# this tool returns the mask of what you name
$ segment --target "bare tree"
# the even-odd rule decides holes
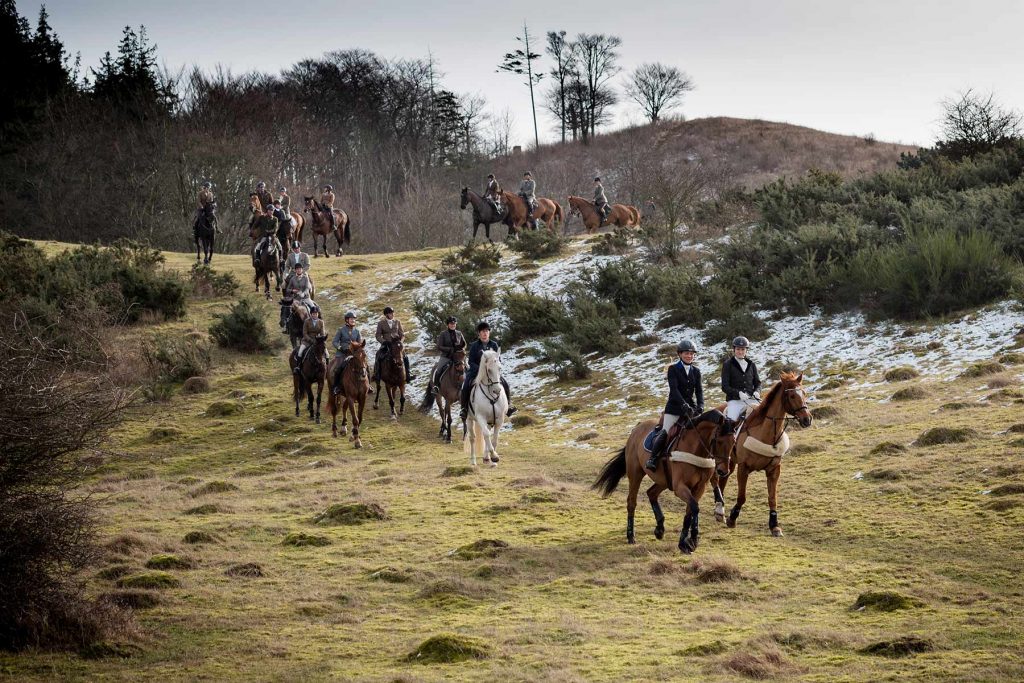
[[[515,123],[515,119],[510,109],[506,107],[498,114],[491,117],[485,133],[486,143],[488,147],[488,156],[494,157],[505,156],[511,152],[511,136]]]
[[[689,161],[676,155],[666,154],[654,154],[648,160],[643,186],[645,190],[645,220],[643,226],[644,242],[652,256],[675,263],[679,262],[684,239],[694,221],[695,212],[700,202],[716,197],[723,179],[720,169],[710,167],[698,161]]]
[[[571,44],[566,39],[566,30],[556,32],[552,31],[547,33],[546,53],[554,60],[554,68],[549,72],[554,82],[548,96],[547,108],[559,120],[561,132],[561,142],[566,143],[568,93],[567,89],[575,71],[575,61]]]
[[[526,24],[524,21],[522,36],[517,36],[516,40],[523,43],[523,48],[506,54],[497,70],[527,77],[525,81],[529,88],[535,136],[535,146],[539,148],[539,134],[537,125],[536,108],[534,93],[534,85],[540,82],[544,76],[543,72],[533,72],[533,62],[542,56],[538,53],[532,53],[530,46],[530,35]]]
[[[577,113],[581,121],[581,130],[584,130],[584,142],[596,134],[596,128],[608,116],[607,109],[617,101],[614,92],[609,88],[608,81],[620,70],[617,64],[619,56],[617,50],[622,44],[620,37],[603,34],[586,34],[580,33],[572,43],[572,53],[577,64],[577,77],[583,101],[576,104],[581,109]]]
[[[1019,111],[1004,108],[995,100],[994,94],[980,95],[969,89],[957,97],[943,101],[944,114],[941,125],[944,145],[948,151],[953,151],[961,155],[967,155],[986,150],[1000,142],[1007,139],[1020,137],[1022,129],[1022,117]]]
[[[693,80],[686,74],[677,68],[658,63],[645,63],[636,68],[631,75],[625,90],[626,94],[640,105],[653,124],[657,123],[662,112],[680,105],[684,94],[696,88]]]

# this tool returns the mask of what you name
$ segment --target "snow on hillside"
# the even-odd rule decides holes
[[[827,374],[845,368],[864,372],[859,387],[881,382],[885,370],[899,366],[913,366],[924,375],[950,380],[973,362],[990,359],[1013,343],[1014,336],[1024,325],[1024,317],[1015,302],[1005,301],[940,324],[871,323],[860,312],[831,315],[815,313],[772,320],[767,311],[761,314],[770,329],[768,338],[752,343],[751,356],[763,367],[780,361],[798,367],[805,375],[805,383],[813,390]],[[594,371],[613,373],[623,380],[624,396],[633,393],[663,394],[665,367],[676,358],[673,352],[659,350],[666,344],[675,344],[685,338],[693,339],[700,350],[697,361],[707,375],[717,376],[718,359],[725,347],[709,348],[701,342],[701,330],[680,326],[657,330],[655,325],[667,312],[654,310],[636,320],[645,331],[656,336],[657,342],[616,355],[588,359]],[[524,285],[532,293],[560,299],[569,283],[578,280],[584,270],[625,256],[593,256],[583,242],[575,241],[570,254],[531,270],[520,257],[505,251],[499,272],[484,277],[499,291]],[[502,364],[515,396],[525,405],[531,404],[530,397],[569,399],[587,394],[588,386],[560,386],[544,364],[538,363],[541,342],[534,340],[503,349]],[[426,296],[446,285],[444,281],[431,276],[421,287],[417,296]],[[422,349],[431,349],[437,332],[420,327],[418,343]],[[413,363],[422,374],[432,365],[436,357],[419,353]],[[625,397],[604,407],[613,414],[626,408]],[[507,322],[499,309],[483,316],[500,325]],[[567,419],[535,409],[536,414],[557,423]]]

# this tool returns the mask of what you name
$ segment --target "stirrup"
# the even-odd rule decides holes
[[[656,455],[652,454],[646,462],[644,466],[646,470],[652,471],[656,471],[660,457],[660,455]]]

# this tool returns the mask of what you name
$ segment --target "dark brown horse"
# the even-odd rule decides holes
[[[713,473],[717,471],[725,475],[729,470],[729,460],[734,444],[730,423],[717,411],[712,411],[684,432],[668,449],[673,454],[664,456],[657,471],[651,472],[644,469],[644,464],[649,454],[644,447],[645,438],[656,424],[655,420],[643,420],[632,430],[625,445],[604,467],[593,488],[602,490],[602,496],[608,496],[613,492],[624,475],[630,480],[627,501],[627,543],[635,543],[634,518],[638,491],[645,476],[650,476],[654,482],[646,491],[656,520],[655,537],[660,540],[664,534],[664,515],[657,499],[664,490],[670,489],[687,505],[678,545],[682,553],[691,553],[698,545],[699,501]]]
[[[296,349],[303,334],[303,324],[309,313],[306,306],[293,301],[289,299],[282,299],[279,304],[281,308],[280,325],[288,333],[292,349]]]
[[[441,424],[438,435],[442,439],[447,443],[451,443],[452,439],[451,427],[452,421],[452,407],[459,399],[466,372],[466,352],[464,348],[457,348],[453,353],[452,361],[444,371],[438,385],[439,392],[433,392],[433,387],[429,385],[419,409],[425,414],[429,414],[431,407],[436,403],[441,419]],[[433,382],[432,376],[427,382]]]
[[[778,381],[745,419],[736,438],[735,454],[734,458],[737,477],[737,500],[730,513],[727,522],[728,528],[734,528],[742,507],[745,502],[747,481],[750,471],[765,471],[768,491],[769,518],[768,527],[773,536],[780,537],[783,533],[778,523],[777,502],[777,488],[781,473],[782,458],[789,448],[789,437],[786,432],[789,422],[796,421],[803,428],[811,427],[812,418],[808,410],[802,384],[802,374],[783,373]],[[716,501],[720,498],[727,482],[728,474],[718,473]],[[724,509],[724,496],[720,501]]]
[[[612,211],[604,221],[593,203],[581,197],[570,195],[568,199],[570,206],[570,214],[580,215],[587,231],[591,232],[607,225],[614,225],[620,227],[634,227],[634,217],[629,208],[621,204],[612,204]]]
[[[357,449],[362,447],[359,431],[369,386],[368,379],[367,356],[365,352],[365,342],[351,342],[350,347],[350,357],[341,375],[342,395],[331,393],[328,400],[328,409],[332,416],[332,436],[338,437],[337,415],[340,408],[343,418],[341,429],[341,435],[347,434],[347,423],[349,412],[352,417],[352,434],[350,439]],[[330,375],[334,377],[335,364],[342,360],[336,356],[331,363]]]
[[[307,349],[298,372],[294,372],[297,362],[297,349],[289,355],[289,365],[293,372],[293,381],[294,387],[293,396],[295,403],[295,415],[299,417],[301,398],[305,395],[310,419],[315,419],[316,424],[320,424],[320,410],[323,387],[326,380],[327,363],[325,359],[325,349],[326,335],[317,335],[313,345]],[[314,413],[312,387],[316,384],[316,408]]]
[[[493,241],[490,234],[491,225],[503,223],[507,213],[497,211],[492,203],[467,187],[462,187],[461,194],[460,209],[465,210],[467,206],[472,205],[473,211],[473,240],[476,240],[478,229],[482,224],[485,228],[485,236],[489,241]],[[510,228],[509,237],[514,233]]]
[[[194,238],[197,251],[196,262],[200,261],[202,251],[202,261],[204,265],[210,265],[214,251],[216,224],[215,206],[212,202],[207,205],[198,211],[193,228],[194,232]]]
[[[398,340],[389,343],[389,352],[380,360],[379,372],[376,382],[376,392],[373,405],[374,410],[379,409],[380,385],[383,379],[389,401],[392,420],[397,420],[398,415],[404,414],[406,376],[403,359],[404,345],[402,341]],[[399,409],[396,414],[395,403],[396,392],[400,399]]]
[[[336,255],[340,257],[343,253],[343,245],[349,245],[351,240],[351,230],[350,219],[347,213],[340,209],[333,209],[321,203],[311,196],[304,196],[304,202],[305,206],[304,211],[311,214],[310,228],[313,235],[313,256],[318,257],[318,240],[322,237],[325,257],[329,257],[327,246],[328,236],[333,234],[337,242]]]
[[[254,282],[256,286],[256,290],[258,293],[261,280],[263,282],[265,295],[268,300],[271,298],[270,289],[270,276],[273,275],[275,282],[275,291],[281,291],[281,273],[283,265],[283,255],[273,249],[268,245],[262,252],[258,263],[255,267],[255,275]]]

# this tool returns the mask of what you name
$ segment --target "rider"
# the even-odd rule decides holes
[[[431,373],[431,382],[427,389],[439,394],[440,379],[444,372],[454,361],[455,350],[466,349],[467,343],[461,331],[457,327],[457,319],[453,316],[449,316],[446,321],[446,329],[440,333],[436,341],[436,345],[440,353],[440,357]]]
[[[318,308],[316,304],[310,297],[312,287],[312,283],[309,277],[303,270],[303,265],[300,263],[296,265],[292,274],[286,281],[284,285],[284,296],[291,299],[295,303],[306,306],[311,311]]]
[[[278,189],[279,194],[279,198],[281,205],[285,212],[290,214],[290,196],[288,195],[286,187],[280,186]]]
[[[310,268],[310,258],[301,249],[301,245],[296,239],[292,243],[292,248],[287,257],[285,265],[285,270],[290,274],[294,269],[297,264],[300,264],[308,276]]]
[[[216,232],[221,232],[218,225],[215,213],[216,209],[216,204],[214,195],[212,191],[212,184],[209,180],[203,183],[198,195],[198,206],[194,222],[194,233],[198,233],[199,224],[205,213],[210,223]]]
[[[487,175],[487,184],[484,193],[484,197],[488,199],[493,205],[497,213],[502,213],[502,190],[499,183],[495,178],[494,174]]]
[[[681,419],[685,428],[696,416],[702,415],[704,408],[704,401],[700,369],[692,364],[697,349],[691,340],[683,340],[677,345],[678,362],[668,367],[667,376],[670,391],[662,419],[662,428],[658,431],[651,449],[651,454],[645,465],[646,470],[654,471],[666,445],[669,431]]]
[[[383,311],[383,316],[378,322],[375,337],[380,346],[375,359],[374,374],[374,380],[380,380],[380,365],[390,348],[390,343],[404,340],[404,332],[401,322],[395,318],[394,309],[388,305]],[[407,382],[411,382],[415,377],[411,374],[408,356],[403,351],[403,360]]]
[[[532,175],[529,171],[524,173],[523,180],[519,189],[519,195],[524,201],[527,211],[527,224],[535,229],[536,225],[533,216],[537,202],[535,194],[536,184],[532,177]]]
[[[460,396],[460,402],[461,408],[460,419],[465,421],[468,416],[470,394],[473,383],[478,373],[482,355],[486,350],[492,350],[500,353],[500,347],[496,342],[490,339],[490,327],[487,322],[482,321],[477,325],[478,339],[470,345],[467,358],[469,365]],[[517,410],[511,403],[511,396],[508,384],[503,375],[500,380],[509,403],[506,416],[512,416]]]
[[[281,254],[282,248],[277,236],[278,221],[274,214],[274,207],[272,203],[265,206],[264,214],[258,217],[254,226],[257,233],[263,236],[257,241],[254,249],[253,256],[254,266],[258,266],[263,251],[268,244],[272,243]]]
[[[721,385],[727,399],[726,416],[731,420],[737,420],[747,411],[748,407],[756,406],[760,400],[757,393],[761,383],[755,363],[746,358],[749,345],[748,339],[743,336],[738,336],[732,341],[733,355],[725,360],[722,369]]]
[[[291,236],[292,226],[292,220],[290,215],[283,207],[280,199],[276,199],[273,201],[274,215],[279,224],[279,235],[283,227],[283,230],[287,235],[286,239]]]
[[[336,197],[335,195],[333,186],[329,184],[324,186],[320,198],[320,203],[325,206],[333,209]]]
[[[295,368],[293,370],[294,374],[299,374],[305,353],[307,349],[313,346],[318,336],[325,335],[325,326],[323,321],[319,317],[319,309],[315,308],[310,309],[310,314],[303,324],[303,336],[297,351]]]
[[[607,199],[600,177],[594,177],[594,204],[598,212],[602,222],[607,218],[611,211],[611,207]]]
[[[336,368],[331,380],[332,392],[339,395],[342,391],[341,378],[343,369],[351,356],[351,342],[362,342],[361,332],[356,327],[356,314],[350,311],[345,313],[344,325],[339,327],[333,339],[332,344],[336,351],[336,357],[341,359]],[[372,392],[372,388],[367,390]]]
[[[266,183],[262,181],[257,183],[254,193],[257,195],[264,210],[273,203],[273,199],[270,193],[266,188]]]

